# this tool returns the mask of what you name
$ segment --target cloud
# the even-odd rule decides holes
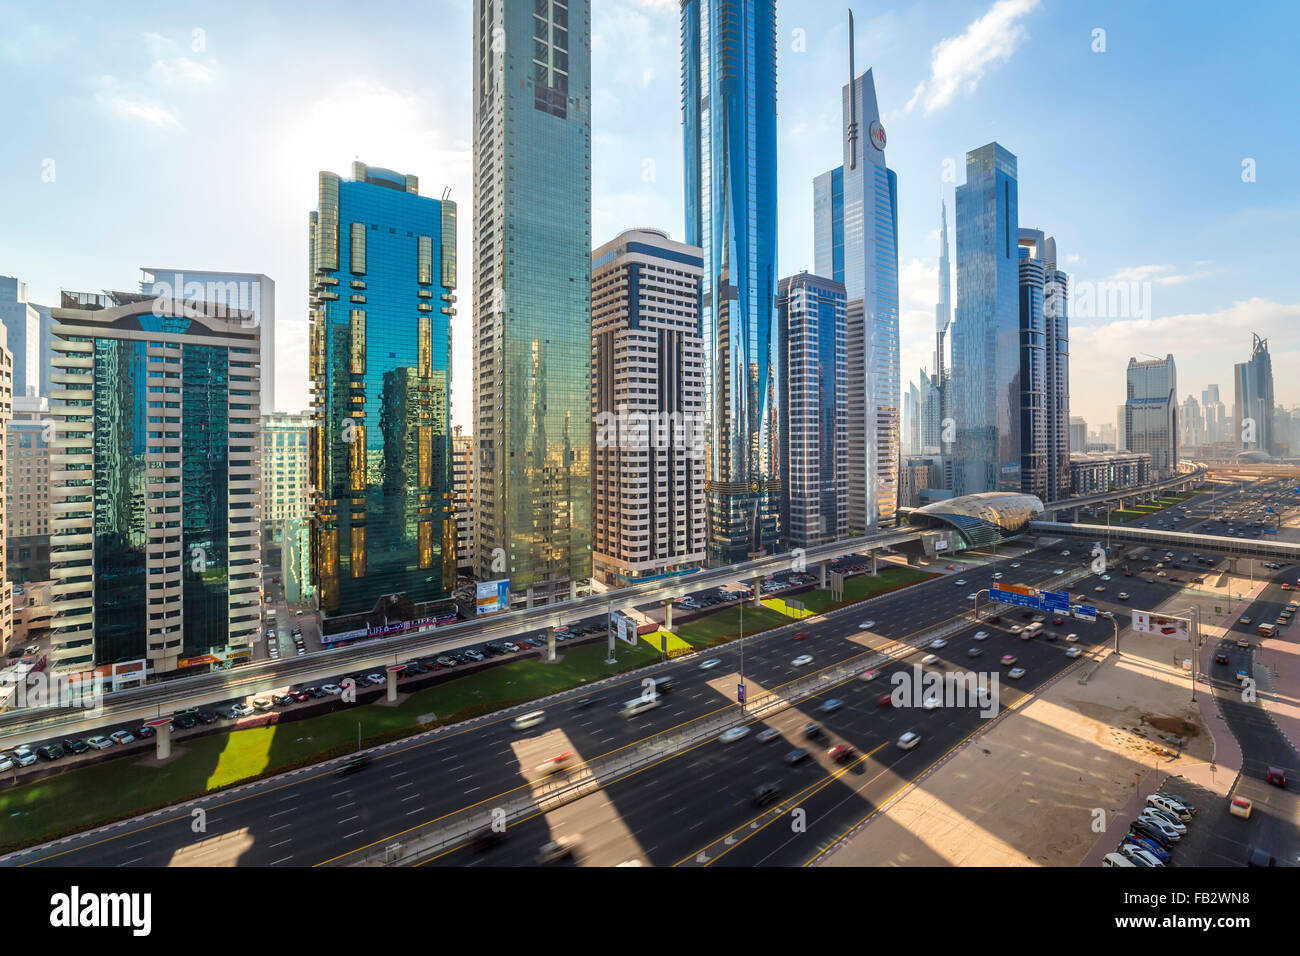
[[[972,94],[988,68],[1008,59],[1027,35],[1024,25],[1018,21],[1038,6],[1038,0],[999,0],[983,16],[971,23],[961,35],[944,39],[932,49],[930,77],[918,85],[904,112],[909,113],[918,105],[923,105],[926,116],[951,102],[958,93]]]
[[[1091,326],[1075,325],[1071,328],[1071,412],[1087,418],[1090,424],[1114,420],[1115,406],[1125,400],[1125,369],[1130,356],[1174,354],[1179,397],[1198,392],[1208,383],[1219,383],[1222,394],[1231,395],[1232,365],[1249,358],[1252,331],[1271,339],[1277,402],[1300,402],[1300,388],[1295,377],[1277,374],[1300,359],[1295,343],[1294,329],[1300,326],[1300,302],[1287,304],[1254,297],[1213,312],[1173,315],[1150,319],[1122,319]]]
[[[1176,272],[1173,265],[1156,265],[1152,264],[1126,268],[1118,271],[1108,278],[1112,281],[1143,282],[1149,282],[1156,285],[1177,285],[1201,277],[1205,273],[1193,273],[1185,274]]]
[[[130,93],[122,88],[117,79],[110,75],[100,76],[95,82],[98,87],[94,98],[107,108],[111,114],[131,122],[140,123],[162,129],[182,129],[181,124],[174,114],[163,107],[145,98]]]
[[[183,86],[205,86],[211,84],[213,79],[213,72],[209,66],[185,57],[177,57],[169,60],[165,59],[155,60],[150,71],[152,77],[159,84],[170,87]]]

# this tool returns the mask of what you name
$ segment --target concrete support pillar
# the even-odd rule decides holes
[[[667,631],[671,632],[673,627],[673,601],[670,599],[664,601],[664,610],[665,608],[663,629]]]
[[[531,586],[527,589],[526,596],[526,608],[531,610],[534,606],[534,590]]]
[[[1072,523],[1079,523],[1079,509],[1075,508],[1072,512]]]
[[[569,585],[569,600],[576,600],[577,596],[577,581],[574,580],[570,580]]]
[[[819,566],[820,578],[820,588],[824,590],[827,588],[828,582],[828,562],[822,561]]]
[[[396,702],[398,696],[397,687],[397,683],[399,671],[388,669],[386,676],[386,700],[390,703]]]
[[[547,648],[546,658],[547,662],[554,662],[556,659],[556,638],[555,625],[547,626],[546,634]]]
[[[169,722],[155,727],[156,751],[156,760],[161,761],[168,759],[171,754],[171,738],[172,724]]]
[[[879,575],[879,563],[878,552],[872,551],[870,555],[871,565],[870,575],[874,577]]]
[[[762,590],[761,586],[763,582],[763,577],[760,574],[753,579],[753,603],[755,607],[761,606]]]

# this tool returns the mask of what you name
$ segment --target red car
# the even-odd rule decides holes
[[[949,564],[945,566],[945,570],[951,571],[955,570],[955,565],[951,564]]]
[[[888,693],[880,696],[877,701],[877,707],[883,707],[892,706],[892,695]]]
[[[828,757],[833,761],[838,763],[846,761],[854,756],[855,752],[855,748],[849,744],[842,744],[832,747],[828,752]]]
[[[795,641],[801,641],[806,639],[810,636],[808,632],[799,632],[794,635],[792,639]]]
[[[1057,617],[1052,620],[1052,624],[1055,626],[1061,626],[1064,622],[1062,618]]]
[[[1288,785],[1285,771],[1281,768],[1269,766],[1266,772],[1266,781],[1271,784],[1284,788]]]
[[[290,695],[295,702],[301,703],[309,700],[312,698],[304,691],[302,690],[292,691]]]
[[[1227,655],[1222,653],[1217,653],[1214,659],[1216,664],[1225,664],[1225,665],[1229,663],[1229,659]]]

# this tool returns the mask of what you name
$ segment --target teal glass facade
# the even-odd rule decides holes
[[[313,580],[324,615],[345,627],[350,616],[372,615],[372,623],[425,614],[430,604],[446,601],[455,585],[455,530],[451,515],[450,426],[449,420],[450,326],[456,280],[456,204],[419,196],[416,178],[356,163],[351,181],[326,172],[320,175],[320,206],[312,216],[312,277],[311,368],[314,390],[310,456],[314,493],[311,521]],[[375,611],[385,595],[399,595],[398,608]]]

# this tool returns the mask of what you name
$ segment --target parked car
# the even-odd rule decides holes
[[[77,755],[87,752],[90,748],[84,740],[78,739],[66,739],[61,743],[64,749],[68,754]]]
[[[136,738],[130,731],[124,730],[119,730],[113,732],[109,735],[110,739],[120,746],[124,746],[133,742]]]
[[[53,761],[65,756],[65,750],[59,743],[45,745],[38,748],[36,752],[38,757],[47,761]]]
[[[113,741],[106,737],[98,735],[87,738],[86,743],[89,748],[95,750],[103,750],[108,749],[113,746]]]

